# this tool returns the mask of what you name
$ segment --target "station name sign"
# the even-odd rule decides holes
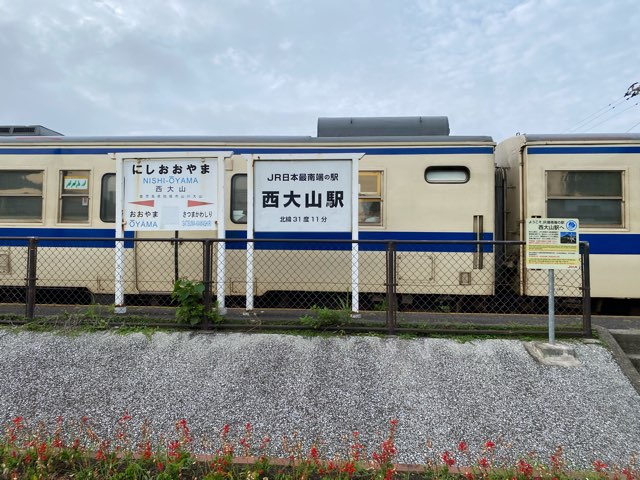
[[[217,214],[217,164],[215,159],[203,159],[197,158],[183,159],[163,158],[159,159],[125,159],[123,168],[124,176],[124,218],[125,230],[142,231],[185,230],[211,230],[216,228]]]
[[[255,231],[270,232],[300,231],[304,232],[351,231],[352,194],[351,181],[352,171],[350,162],[341,160],[288,161],[282,160],[260,160],[254,164],[254,195]]]

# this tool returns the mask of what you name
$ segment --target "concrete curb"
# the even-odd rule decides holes
[[[617,363],[636,391],[640,394],[640,374],[634,366],[613,336],[606,328],[599,326],[595,326],[595,328],[601,341],[608,347]]]

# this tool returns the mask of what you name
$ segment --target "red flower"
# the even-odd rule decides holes
[[[142,452],[141,454],[143,459],[147,460],[151,459],[151,458],[153,454],[152,449],[151,442],[147,440],[142,446]]]
[[[345,463],[342,469],[343,472],[348,474],[349,478],[351,478],[355,472],[355,462],[348,462],[346,463]]]
[[[518,471],[524,475],[528,478],[532,476],[533,472],[533,467],[529,463],[522,459],[520,459],[517,464],[518,467]]]
[[[495,444],[495,443],[490,440],[487,440],[485,443],[484,447],[489,450],[494,449],[496,445]]]
[[[464,473],[464,478],[465,476],[466,480],[474,480],[475,478],[473,473],[468,471]]]
[[[319,458],[319,454],[318,453],[317,448],[314,444],[311,448],[310,453],[311,458],[315,461],[313,462],[318,462]]]
[[[468,444],[464,441],[460,441],[458,445],[458,450],[461,452],[467,452],[468,448]]]
[[[482,468],[488,468],[490,467],[490,463],[486,457],[482,457],[478,462],[478,465]]]
[[[455,463],[455,458],[450,455],[449,451],[445,451],[441,456],[442,460],[448,467],[452,467]]]
[[[168,454],[167,452],[168,457],[172,458],[176,458],[176,459],[180,457],[180,445],[179,441],[176,440],[169,443]]]
[[[606,470],[608,467],[608,465],[598,459],[593,462],[593,466],[596,472],[601,472],[606,471]]]

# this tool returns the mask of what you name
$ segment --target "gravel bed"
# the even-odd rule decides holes
[[[215,438],[226,422],[238,433],[248,421],[254,426],[256,439],[268,433],[274,453],[284,455],[280,439],[298,432],[305,445],[317,440],[326,454],[346,452],[353,431],[357,431],[370,452],[383,439],[393,418],[398,420],[396,443],[400,463],[422,463],[446,450],[455,450],[460,439],[468,442],[473,460],[488,438],[498,444],[498,456],[509,460],[535,451],[545,462],[559,444],[571,466],[586,467],[597,458],[613,463],[626,464],[632,454],[640,450],[640,398],[604,346],[574,343],[581,367],[550,367],[537,364],[518,340],[484,340],[464,343],[443,339],[412,339],[365,337],[305,337],[292,335],[156,333],[149,338],[141,334],[96,333],[74,336],[0,330],[0,421],[5,422],[20,414],[32,425],[41,420],[52,426],[57,416],[77,421],[83,414],[91,418],[95,430],[102,435],[113,436],[118,418],[128,409],[136,428],[147,419],[155,435],[175,438],[175,421],[185,417],[195,438]]]

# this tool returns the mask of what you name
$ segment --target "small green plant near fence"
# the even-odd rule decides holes
[[[178,303],[176,311],[176,318],[178,322],[194,326],[200,324],[205,317],[204,294],[205,287],[203,283],[184,279],[179,279],[174,284],[174,288],[170,297]],[[216,305],[213,305],[212,311],[206,314],[207,318],[214,323],[220,323],[222,318],[217,311]]]
[[[346,325],[350,320],[350,309],[348,304],[344,304],[340,310],[333,310],[326,307],[321,307],[313,306],[311,315],[305,315],[299,319],[303,325],[316,329],[321,329],[331,327],[338,327]]]

